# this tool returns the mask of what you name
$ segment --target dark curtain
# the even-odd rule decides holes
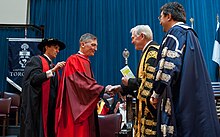
[[[131,38],[130,29],[135,26],[141,24],[147,24],[151,27],[154,34],[154,40],[160,43],[164,34],[157,18],[160,13],[160,7],[171,0],[159,0],[161,1],[153,0],[30,0],[31,8],[31,24],[38,25],[44,25],[45,29],[45,37],[48,38],[55,37],[66,43],[67,48],[65,50],[61,51],[56,60],[57,61],[65,60],[72,54],[76,53],[79,48],[79,39],[81,35],[87,32],[92,33],[98,37],[98,50],[94,57],[91,58],[93,70],[96,78],[99,83],[104,85],[111,84],[120,84],[122,75],[121,75],[120,70],[124,65],[125,61],[121,54],[126,47],[130,52],[130,56],[128,59],[128,64],[133,72],[135,74],[141,51],[136,51],[134,47],[131,43]],[[187,24],[191,25],[190,18],[194,18],[194,28],[198,35],[212,82],[217,80],[216,71],[217,66],[211,59],[215,36],[216,22],[216,16],[219,11],[220,0],[202,0],[198,1],[180,0],[178,2],[184,6],[187,14]],[[0,51],[6,56],[6,50],[4,51]],[[5,63],[5,59],[1,62]],[[0,70],[5,72],[5,70]]]

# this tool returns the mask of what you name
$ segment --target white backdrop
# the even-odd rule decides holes
[[[28,0],[0,0],[0,24],[28,24],[28,19],[26,18],[27,14],[27,5]]]

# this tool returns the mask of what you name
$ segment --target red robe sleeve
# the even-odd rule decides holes
[[[94,111],[99,100],[99,96],[104,87],[98,84],[96,80],[93,77],[93,75],[91,69],[90,62],[87,58],[82,55],[78,54],[76,54],[69,57],[66,62],[66,66],[65,66],[61,80],[60,86],[58,92],[56,111],[56,119],[58,123],[55,124],[59,124],[59,120],[63,113],[62,112],[64,110],[62,104],[69,104],[74,122],[75,123],[80,122],[88,118]],[[69,103],[63,103],[68,100],[69,100]],[[64,97],[68,97],[68,99],[64,100]]]

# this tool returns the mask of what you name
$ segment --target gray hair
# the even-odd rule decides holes
[[[93,40],[97,40],[97,37],[92,34],[88,33],[84,33],[86,34],[83,34],[80,38],[79,42],[85,42],[91,39]]]
[[[136,26],[130,30],[130,34],[131,33],[137,36],[138,36],[142,34],[144,34],[146,37],[147,38],[153,39],[153,34],[151,28],[147,25],[138,25]]]

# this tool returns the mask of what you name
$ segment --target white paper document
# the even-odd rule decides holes
[[[123,76],[129,78],[135,78],[135,77],[128,65],[125,66],[125,67],[120,70]]]

